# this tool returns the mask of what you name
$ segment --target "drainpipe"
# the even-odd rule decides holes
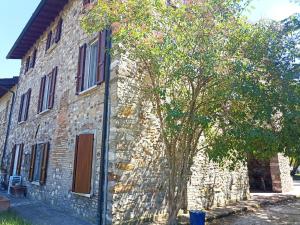
[[[104,106],[103,114],[102,135],[102,139],[100,167],[99,185],[98,200],[98,225],[106,225],[107,203],[108,181],[108,164],[109,142],[110,110],[110,72],[111,58],[110,54],[111,46],[111,29],[108,29],[106,33],[106,44],[105,44],[107,51],[106,50],[105,79],[105,83]]]
[[[4,145],[3,152],[1,159],[1,164],[0,168],[2,169],[3,167],[3,163],[7,148],[7,144],[10,131],[11,122],[13,110],[15,99],[15,92],[10,90],[5,87],[0,85],[0,88],[11,93],[12,95],[12,99],[10,111],[9,116],[7,128],[6,133],[5,141]]]

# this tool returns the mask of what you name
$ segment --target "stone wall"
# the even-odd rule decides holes
[[[289,159],[282,154],[277,155],[271,159],[270,164],[270,168],[273,186],[273,191],[276,192],[280,192],[284,193],[287,192],[292,191],[293,186],[293,182],[292,178],[290,174],[291,170],[291,168],[289,164]]]
[[[81,29],[79,20],[83,14],[82,0],[70,0],[61,13],[40,38],[23,59],[16,101],[16,105],[12,120],[12,131],[9,139],[8,152],[6,156],[6,165],[9,167],[11,156],[11,151],[14,145],[24,143],[24,154],[21,174],[23,179],[24,184],[28,186],[28,196],[33,199],[42,200],[53,205],[69,212],[95,220],[97,213],[97,205],[100,165],[100,158],[102,123],[104,92],[104,85],[97,86],[82,94],[76,95],[76,81],[78,61],[79,47],[80,46],[95,39],[97,35],[89,36]],[[95,137],[92,182],[92,192],[90,197],[84,197],[71,192],[72,186],[75,145],[76,136],[82,133],[93,133]],[[47,177],[46,184],[41,186],[35,184],[27,181],[30,161],[31,149],[33,144],[50,142],[50,154],[47,172]],[[56,65],[58,67],[58,71],[55,96],[53,109],[39,114],[37,112],[38,101],[41,77],[51,72]],[[47,34],[50,29],[54,30],[57,22],[61,16],[63,19],[63,23],[61,40],[49,50],[45,52]],[[32,90],[28,118],[26,122],[18,123],[18,117],[21,95],[26,92],[30,87]],[[38,49],[35,67],[24,74],[25,60],[32,52],[35,47]],[[112,82],[112,89],[117,85]]]
[[[9,120],[9,116],[11,108],[12,98],[12,94],[8,92],[3,96],[0,99],[0,160],[2,157],[4,147],[7,129],[8,122]],[[16,86],[11,89],[12,91],[16,91]]]
[[[146,81],[137,71],[134,64],[125,58],[120,58],[117,70],[117,107],[112,111],[111,120],[111,124],[114,130],[111,130],[110,139],[111,146],[110,163],[110,191],[109,196],[112,201],[111,214],[112,224],[142,224],[141,219],[145,220],[166,213],[166,196],[167,190],[166,186],[167,178],[165,172],[168,168],[167,167],[162,144],[159,140],[159,126],[157,118],[154,114],[152,105],[143,92],[144,85]],[[222,169],[212,163],[210,163],[203,153],[199,153],[195,160],[195,164],[192,169],[192,176],[187,191],[187,205],[188,209],[201,209],[224,205],[230,202],[247,198],[249,195],[249,189],[247,171],[247,167],[242,167],[234,172],[230,172],[226,169]]]

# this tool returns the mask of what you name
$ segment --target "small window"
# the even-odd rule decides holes
[[[46,45],[46,51],[51,47],[52,41],[52,31],[50,31],[47,36]]]
[[[29,174],[29,181],[37,182],[41,184],[45,184],[46,183],[47,169],[49,153],[49,143],[44,143],[40,144],[37,144],[33,146],[32,147],[31,158]]]
[[[41,82],[39,98],[38,111],[38,113],[45,111],[49,109],[52,109],[54,102],[55,89],[56,83],[57,71],[57,67],[55,67],[50,74],[46,75],[47,76],[42,77]]]
[[[21,96],[21,100],[20,104],[19,113],[18,122],[22,122],[27,120],[28,116],[29,106],[30,104],[31,90],[30,88],[26,93]]]
[[[31,56],[27,57],[25,67],[25,73],[27,73],[30,67],[30,57]]]
[[[86,52],[85,67],[85,71],[83,81],[83,86],[82,91],[86,90],[95,85],[96,85],[97,68],[97,64],[98,46],[97,42],[95,42],[93,43],[87,47]]]
[[[10,176],[17,176],[21,175],[21,169],[23,154],[23,144],[18,144],[20,145],[15,145],[12,151],[11,159],[10,172]]]
[[[37,50],[38,49],[34,49],[31,60],[30,64],[30,68],[34,68],[36,62]]]
[[[94,135],[92,134],[82,134],[76,137],[76,146],[74,160],[73,183],[72,187],[72,191],[76,193],[86,194],[90,194],[91,192],[91,185],[92,171],[93,151]]]

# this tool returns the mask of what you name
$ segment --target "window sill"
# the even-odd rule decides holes
[[[49,109],[47,109],[43,111],[38,113],[38,115],[42,115],[41,116],[45,114],[51,110]]]
[[[72,194],[77,195],[82,197],[91,198],[92,196],[92,194],[85,194],[73,192],[71,192]]]
[[[98,85],[95,85],[85,90],[78,93],[78,96],[83,96],[91,92],[96,89],[97,89]]]
[[[38,181],[34,181],[30,183],[37,186],[41,186],[39,182]]]
[[[17,123],[19,124],[17,125],[21,125],[25,123],[27,121],[22,121]]]
[[[52,43],[52,44],[49,49],[46,50],[46,54],[49,54],[54,51],[55,48],[57,47],[58,43],[54,43],[56,42]]]

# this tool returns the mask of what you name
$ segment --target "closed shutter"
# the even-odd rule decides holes
[[[25,106],[26,108],[25,109],[25,113],[24,120],[25,122],[28,118],[28,114],[30,103],[31,93],[31,89],[29,89],[27,93],[27,101]]]
[[[75,152],[74,157],[73,172],[73,177],[72,188],[72,192],[75,192],[76,174],[77,162],[78,148],[79,136],[76,136],[76,141]]]
[[[12,150],[11,159],[9,174],[11,177],[13,174],[14,163],[16,150],[16,145],[15,144]]]
[[[48,34],[46,44],[46,51],[50,48],[51,44],[52,36],[52,32],[51,30]]]
[[[54,104],[55,93],[56,85],[57,73],[58,69],[59,68],[55,67],[52,72],[50,83],[50,90],[48,102],[48,109],[52,109]]]
[[[21,122],[22,118],[22,113],[24,105],[24,99],[25,95],[23,94],[21,97],[20,105],[18,118],[18,122]]]
[[[21,173],[21,169],[23,156],[23,152],[24,144],[20,144],[19,149],[18,161],[17,168],[17,175],[19,175],[20,177]]]
[[[90,3],[90,0],[83,0],[83,4],[84,6]]]
[[[42,162],[41,167],[40,180],[40,184],[43,185],[46,183],[47,172],[48,160],[49,156],[49,152],[50,144],[48,143],[44,144],[43,147]]]
[[[44,76],[41,78],[40,89],[39,93],[38,108],[38,113],[42,111],[43,99],[43,98],[45,87],[46,76]]]
[[[106,55],[106,30],[103,31],[99,33],[98,46],[98,56],[97,73],[97,84],[100,84],[104,82],[105,78],[105,73]]]
[[[33,53],[31,63],[30,68],[34,68],[36,60],[37,53],[37,49],[35,49]]]
[[[64,20],[60,19],[57,26],[56,30],[55,39],[55,43],[58,43],[60,41],[61,37],[62,27],[63,21]]]
[[[25,73],[29,70],[30,62],[30,56],[26,59],[25,72]]]
[[[33,180],[34,168],[36,153],[36,145],[34,145],[32,146],[31,157],[30,163],[29,174],[28,179],[31,183]]]
[[[80,135],[77,142],[75,160],[73,160],[77,163],[74,165],[74,174],[75,172],[73,183],[73,191],[77,193],[90,194],[91,188],[92,165],[93,153],[93,149],[94,135],[92,134],[83,134],[81,135]]]
[[[80,91],[82,91],[83,80],[84,78],[85,66],[86,52],[87,44],[85,44],[79,48],[79,54],[78,65],[78,69],[76,81],[76,91],[77,95]]]

